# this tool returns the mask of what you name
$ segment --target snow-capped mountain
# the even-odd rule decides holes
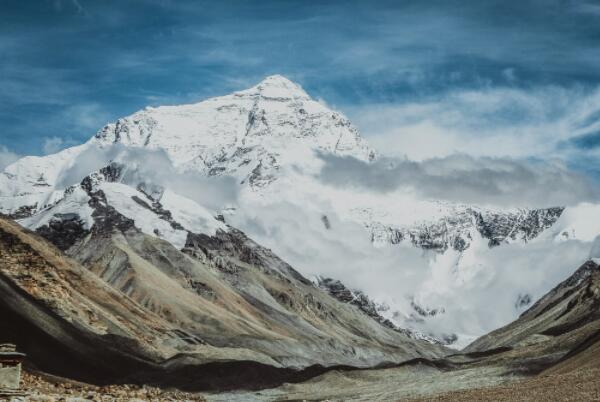
[[[207,176],[232,175],[252,190],[259,190],[275,180],[287,176],[278,171],[283,167],[300,166],[307,171],[318,171],[320,162],[314,151],[326,152],[344,156],[350,156],[367,161],[375,159],[375,153],[345,116],[310,98],[302,88],[281,76],[275,75],[267,78],[252,88],[225,96],[210,99],[196,104],[179,106],[150,107],[105,126],[85,144],[67,149],[56,154],[43,157],[25,157],[9,167],[0,175],[0,212],[16,218],[24,218],[56,203],[61,197],[65,188],[64,176],[74,164],[89,162],[76,159],[91,149],[105,149],[116,146],[164,151],[178,172],[198,172]]]
[[[252,88],[192,105],[148,108],[106,126],[96,134],[92,141],[101,145],[118,144],[165,150],[175,166],[183,170],[197,170],[209,176],[223,174],[234,175],[254,187],[263,187],[278,177],[277,170],[283,165],[299,164],[306,165],[311,159],[311,153],[316,150],[368,160],[375,158],[375,152],[370,148],[347,118],[310,98],[300,86],[279,75],[267,78]]]
[[[289,171],[291,167],[301,167],[304,174],[317,172],[321,164],[314,151],[354,157],[366,161],[375,160],[376,154],[345,116],[310,98],[300,86],[276,74],[247,90],[189,105],[148,108],[106,125],[88,143],[45,157],[27,157],[8,167],[0,177],[0,212],[19,219],[27,217],[56,203],[64,194],[59,179],[73,164],[77,157],[91,147],[105,148],[116,144],[128,147],[165,151],[178,171],[196,171],[208,176],[231,175],[259,194],[269,192],[261,189],[278,179],[296,184],[299,178]],[[473,229],[489,239],[490,247],[506,241],[528,241],[553,224],[563,209],[501,211],[432,201],[433,208],[400,212],[402,219],[389,211],[396,206],[382,205],[371,206],[367,201],[345,199],[339,209],[342,216],[358,221],[370,231],[372,241],[378,245],[408,241],[418,247],[443,251],[449,248],[460,250],[469,246]],[[400,223],[406,216],[410,216],[412,221]],[[332,193],[333,203],[340,203]]]
[[[416,198],[412,195],[395,192],[383,195],[350,188],[335,188],[320,181],[318,175],[324,163],[322,154],[356,158],[366,163],[374,161],[378,155],[345,116],[310,98],[301,87],[281,76],[271,76],[252,88],[189,105],[147,108],[103,127],[87,143],[44,157],[26,157],[9,166],[0,175],[0,212],[47,237],[67,251],[96,226],[101,225],[108,210],[115,210],[144,233],[167,241],[180,250],[185,247],[189,233],[212,235],[229,229],[225,222],[241,228],[273,249],[307,275],[331,274],[320,271],[333,264],[331,260],[349,258],[355,261],[335,261],[341,267],[363,264],[361,258],[368,262],[365,271],[381,263],[371,256],[389,255],[386,265],[397,265],[397,270],[416,269],[387,248],[402,250],[406,247],[423,251],[423,266],[432,272],[421,285],[412,287],[409,294],[388,294],[372,298],[378,315],[398,326],[408,325],[415,319],[430,320],[419,311],[450,311],[443,304],[460,289],[488,283],[496,269],[491,262],[481,262],[480,254],[497,246],[575,240],[591,242],[600,231],[600,221],[589,218],[600,215],[597,206],[557,207],[542,209],[499,209]],[[173,184],[169,177],[158,180],[154,177],[164,166],[151,164],[157,154],[167,160],[174,176],[185,175],[189,187],[202,186],[189,177],[234,178],[240,190],[235,205],[208,206]],[[352,224],[362,226],[361,236],[381,251],[360,249],[355,240]],[[342,281],[353,288],[360,288],[360,281],[345,278],[352,273],[349,269],[336,271]],[[318,248],[341,245],[347,249],[330,257]],[[307,254],[321,260],[302,260]],[[526,299],[529,288],[518,293]],[[390,299],[403,299],[396,305]],[[313,217],[319,222],[311,227]],[[347,255],[358,250],[358,256]]]

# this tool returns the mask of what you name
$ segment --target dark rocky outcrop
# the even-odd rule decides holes
[[[564,210],[563,206],[543,209],[535,209],[512,212],[483,210],[473,207],[445,217],[437,221],[418,224],[405,228],[388,227],[384,225],[374,225],[371,229],[373,233],[373,240],[384,240],[392,244],[397,244],[404,241],[410,241],[414,246],[429,250],[443,252],[451,248],[457,251],[465,251],[471,244],[473,231],[477,231],[483,238],[487,239],[489,247],[494,247],[510,241],[520,241],[527,242],[535,238],[542,232],[552,226],[558,219]]]
[[[79,240],[85,237],[90,232],[85,227],[83,222],[77,214],[56,214],[48,224],[41,227],[36,230],[38,234],[39,234],[47,239],[52,239],[52,242],[60,249],[64,251],[70,248]]]

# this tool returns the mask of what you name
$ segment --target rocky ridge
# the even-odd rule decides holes
[[[559,218],[564,210],[564,207],[558,207],[539,209],[522,209],[511,211],[497,211],[471,206],[455,206],[450,213],[436,221],[426,221],[408,226],[398,226],[380,223],[375,220],[370,221],[366,226],[370,230],[372,242],[379,245],[392,244],[398,244],[404,241],[411,242],[415,247],[442,252],[452,249],[460,252],[466,250],[470,245],[475,232],[488,241],[489,248],[512,242],[527,242],[533,240],[545,230],[551,227]]]
[[[374,301],[367,295],[363,292],[357,289],[352,290],[347,287],[339,280],[329,278],[317,277],[312,280],[317,286],[325,291],[340,302],[350,304],[355,306],[367,315],[383,325],[389,328],[415,339],[423,340],[433,344],[450,345],[457,339],[451,336],[443,337],[437,337],[419,332],[409,328],[402,328],[395,324],[389,319],[385,318],[381,313],[390,310],[389,306]],[[423,317],[427,314],[419,307],[415,305],[415,311],[420,312]]]

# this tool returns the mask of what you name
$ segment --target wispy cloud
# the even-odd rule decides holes
[[[21,157],[17,154],[11,151],[6,147],[2,145],[0,145],[0,171],[4,170],[5,167],[11,164],[20,158]]]
[[[595,135],[600,129],[600,89],[578,86],[568,88],[557,86],[543,86],[531,88],[527,90],[503,86],[481,89],[456,90],[415,101],[411,100],[393,103],[348,107],[348,113],[371,142],[389,156],[404,156],[414,160],[448,156],[458,152],[474,156],[519,158],[556,159],[570,165],[583,158],[588,159],[595,156],[594,143]],[[588,173],[598,168],[600,164],[596,162],[586,165]]]
[[[58,11],[71,10],[73,10],[78,13],[84,13],[85,11],[79,0],[53,0],[53,4],[54,8]]]
[[[77,156],[71,165],[60,174],[56,181],[58,188],[63,188],[80,183],[83,178],[112,162],[122,163],[128,167],[120,181],[136,188],[141,183],[150,186],[157,186],[170,189],[181,195],[185,196],[212,210],[217,211],[226,206],[236,203],[239,191],[239,184],[233,177],[225,176],[207,177],[197,172],[181,172],[175,168],[166,151],[159,149],[151,150],[143,148],[128,147],[117,145],[104,147],[90,146]]]

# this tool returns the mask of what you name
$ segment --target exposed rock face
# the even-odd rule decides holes
[[[348,303],[356,306],[366,314],[387,327],[394,329],[396,328],[393,323],[380,315],[378,311],[381,307],[377,305],[362,292],[358,290],[351,290],[344,285],[341,281],[330,278],[325,278],[319,277],[316,278],[318,286],[328,292],[331,296],[344,303]]]
[[[341,281],[330,278],[316,277],[315,282],[319,287],[341,302],[353,305],[357,307],[364,313],[384,326],[414,339],[423,340],[433,344],[444,345],[450,345],[457,340],[456,335],[450,335],[436,338],[408,328],[401,328],[388,319],[382,316],[381,312],[389,310],[388,306],[376,303],[372,300],[363,292],[359,290],[352,290],[346,287]],[[418,306],[414,305],[415,311],[422,311]]]
[[[22,219],[27,218],[33,215],[37,209],[38,207],[37,203],[35,203],[31,205],[24,205],[20,206],[8,215],[11,219]]]
[[[48,239],[53,239],[53,243],[61,250],[66,250],[73,246],[78,240],[86,236],[88,232],[85,228],[83,223],[77,214],[73,213],[67,214],[55,214],[48,224],[37,229],[37,232],[44,237]]]
[[[550,227],[556,222],[564,210],[561,206],[552,208],[521,211],[517,213],[502,214],[498,213],[489,213],[474,212],[476,219],[478,231],[482,234],[483,237],[489,239],[489,246],[495,246],[499,245],[503,242],[517,240],[528,241],[538,236],[541,232]]]
[[[471,206],[452,208],[446,216],[437,221],[428,221],[418,224],[405,227],[401,227],[374,222],[369,225],[373,242],[380,244],[397,244],[403,241],[408,241],[417,247],[443,252],[449,249],[460,251],[466,250],[470,245],[476,232],[488,241],[490,247],[498,246],[502,244],[517,241],[528,242],[553,225],[560,217],[564,209],[560,207],[541,209],[510,211],[498,211],[488,210]]]

